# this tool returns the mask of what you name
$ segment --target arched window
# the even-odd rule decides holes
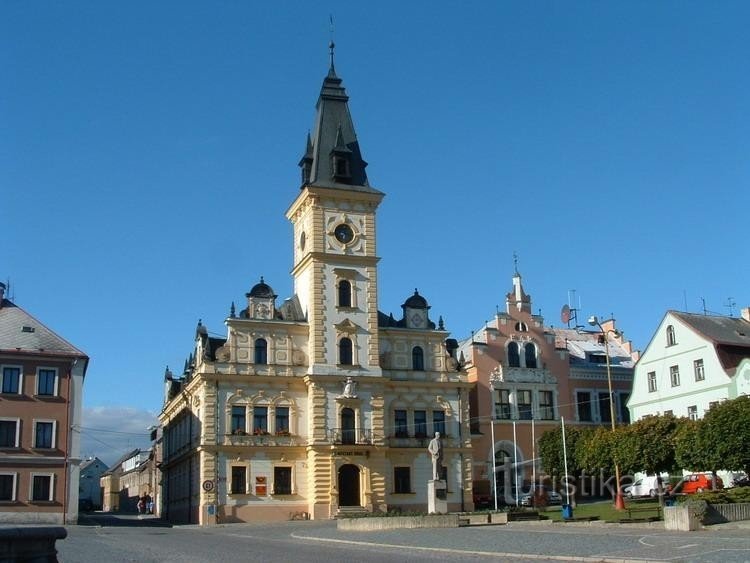
[[[534,344],[529,342],[525,344],[525,364],[527,368],[537,368],[536,352],[536,348]]]
[[[344,408],[341,412],[341,434],[342,444],[351,445],[356,443],[355,414],[351,408]]]
[[[668,325],[666,331],[667,346],[671,346],[676,344],[675,332],[674,329],[673,325]]]
[[[338,307],[352,307],[352,288],[351,283],[347,280],[341,280],[338,285]]]
[[[520,367],[519,348],[517,342],[510,342],[507,349],[508,363],[509,367]]]
[[[424,369],[424,354],[423,349],[419,346],[415,346],[412,351],[412,370],[423,371]]]
[[[515,327],[516,331],[521,332],[528,332],[528,326],[523,322],[516,322]]]
[[[268,363],[267,358],[267,341],[263,338],[259,338],[255,340],[254,355],[254,364],[262,364],[264,365]]]
[[[353,360],[352,349],[352,343],[351,339],[345,337],[340,340],[339,345],[339,363],[343,365],[353,365],[352,358]]]

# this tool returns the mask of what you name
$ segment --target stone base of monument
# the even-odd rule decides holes
[[[447,485],[446,481],[440,480],[428,480],[428,514],[447,514]]]

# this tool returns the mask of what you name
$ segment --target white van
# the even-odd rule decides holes
[[[662,488],[669,482],[669,479],[654,475],[652,476],[647,476],[637,480],[633,484],[623,488],[623,493],[629,498],[650,496],[649,497],[655,498],[658,494],[659,485],[658,481],[661,480]]]

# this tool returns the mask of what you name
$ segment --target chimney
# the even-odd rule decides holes
[[[741,309],[741,317],[745,320],[749,322],[750,322],[750,307],[746,307],[746,308]]]

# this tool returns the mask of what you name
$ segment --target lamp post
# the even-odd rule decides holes
[[[591,316],[588,320],[589,325],[598,327],[603,336],[605,348],[607,378],[608,382],[611,428],[614,433],[615,430],[615,416],[614,399],[611,374],[611,366],[608,342],[608,333],[616,331],[609,330],[605,331],[596,316]],[[615,468],[616,487],[615,502],[615,509],[624,511],[625,507],[621,489],[619,465],[615,456],[614,462]]]
[[[494,434],[495,410],[494,396],[495,386],[494,388],[495,383],[500,377],[499,369],[497,367],[490,375],[489,381],[490,391],[490,404],[491,408],[490,413],[491,440],[492,470],[492,486],[494,501],[494,510],[498,512],[497,484],[496,475],[495,435]]]

